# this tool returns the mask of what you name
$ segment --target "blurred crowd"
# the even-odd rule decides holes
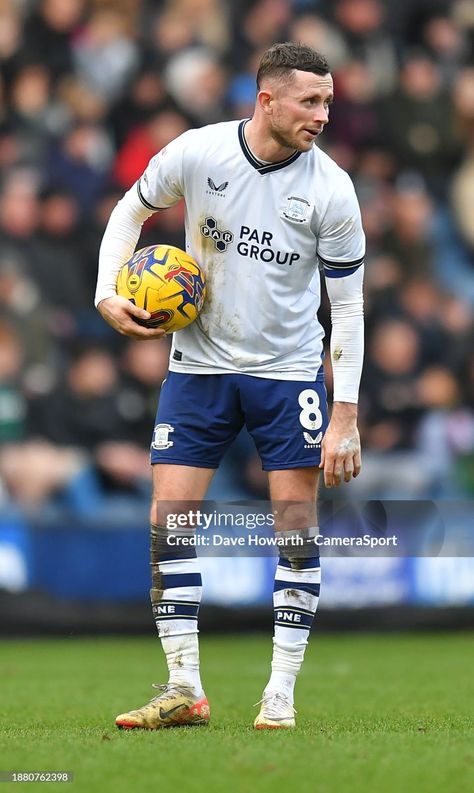
[[[361,390],[360,421],[365,458],[364,474],[351,487],[354,496],[373,498],[473,497],[474,487],[474,5],[468,0],[241,0],[0,0],[0,506],[19,505],[22,510],[66,510],[79,517],[124,513],[149,499],[148,449],[159,390],[167,370],[168,342],[137,343],[112,333],[92,306],[99,243],[112,207],[161,147],[189,127],[250,115],[255,100],[255,69],[262,52],[275,41],[300,40],[324,52],[331,65],[337,98],[320,145],[352,176],[360,199],[368,247],[366,270],[367,355]],[[265,497],[266,483],[249,437],[242,433],[214,481],[212,496],[223,498]],[[163,242],[183,247],[183,207],[179,205],[147,221],[140,245]],[[321,321],[329,329],[327,300],[321,308]]]

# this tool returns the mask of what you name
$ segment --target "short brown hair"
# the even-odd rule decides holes
[[[275,44],[266,51],[261,59],[257,74],[257,88],[260,89],[262,80],[269,75],[279,78],[293,70],[297,70],[309,72],[323,76],[330,72],[329,64],[324,56],[310,47],[300,43],[287,42]]]

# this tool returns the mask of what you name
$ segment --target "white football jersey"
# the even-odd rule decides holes
[[[353,274],[363,261],[365,243],[357,199],[350,177],[328,156],[314,145],[309,152],[297,153],[281,163],[263,163],[255,158],[246,144],[244,133],[245,121],[230,121],[185,132],[153,157],[137,185],[140,200],[147,209],[165,209],[185,197],[186,249],[202,267],[206,277],[207,298],[199,318],[185,329],[174,335],[170,361],[170,370],[191,373],[219,373],[236,372],[268,378],[313,380],[321,364],[323,330],[316,316],[320,301],[319,259],[328,277],[342,277]]]

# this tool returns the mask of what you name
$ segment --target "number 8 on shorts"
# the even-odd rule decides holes
[[[307,388],[300,392],[298,399],[298,403],[302,409],[299,415],[300,422],[304,429],[311,430],[317,430],[323,425],[323,417],[320,408],[320,401],[318,393],[315,390]]]

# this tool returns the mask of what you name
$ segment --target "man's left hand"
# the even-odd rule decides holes
[[[324,482],[326,487],[339,486],[342,481],[348,482],[353,478],[357,477],[361,469],[361,450],[359,433],[357,427],[357,405],[349,403],[337,402],[333,406],[332,416],[322,444],[321,462],[319,468],[324,470]]]

